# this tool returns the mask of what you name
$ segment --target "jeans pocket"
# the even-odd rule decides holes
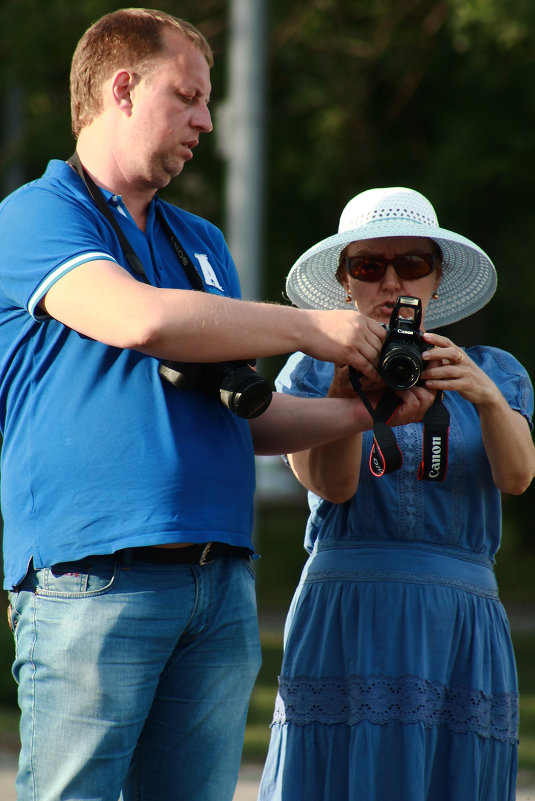
[[[18,648],[19,630],[19,623],[22,614],[21,609],[23,602],[20,597],[22,593],[15,591],[8,591],[8,597],[9,603],[7,613],[8,622],[13,638],[15,646],[15,652]]]
[[[16,628],[18,623],[19,615],[18,611],[16,607],[16,601],[19,593],[8,591],[8,596],[7,619],[9,627],[13,635],[15,636]]]
[[[94,556],[75,561],[60,563],[53,566],[30,571],[28,578],[34,593],[40,596],[64,598],[91,597],[105,594],[113,588],[119,572],[118,565],[112,556]]]

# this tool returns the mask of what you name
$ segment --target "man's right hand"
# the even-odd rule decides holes
[[[352,366],[373,381],[382,381],[377,371],[378,358],[385,336],[385,330],[380,323],[355,310],[333,310],[331,311],[312,311],[317,328],[317,337],[313,337],[301,350],[309,355],[322,360]]]

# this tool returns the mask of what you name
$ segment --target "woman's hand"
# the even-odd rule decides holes
[[[432,404],[437,393],[424,386],[416,386],[404,391],[394,391],[400,400],[400,404],[390,421],[389,425],[396,426],[421,421],[426,411]],[[334,375],[328,393],[327,397],[358,397],[349,379],[348,367],[344,365],[335,365]],[[362,391],[374,409],[383,395],[390,390],[383,380],[375,381],[365,376],[359,376]]]
[[[465,352],[446,337],[432,333],[425,333],[424,340],[435,347],[423,353],[423,358],[427,366],[424,372],[425,386],[431,390],[457,391],[463,398],[474,404],[479,414],[483,441],[496,486],[502,491],[520,495],[530,484],[535,474],[535,449],[527,421],[519,412],[512,410],[498,387],[492,380]]]
[[[402,391],[396,391],[395,394],[400,398],[401,402],[394,415],[388,423],[393,426],[398,426],[410,423],[422,421],[426,412],[434,402],[437,393],[423,386],[415,386],[410,389]]]
[[[465,351],[453,343],[449,338],[433,333],[425,333],[424,338],[427,343],[434,346],[432,350],[424,351],[422,357],[426,366],[423,375],[426,387],[431,390],[457,391],[467,400],[477,406],[495,403],[502,394],[496,385],[478,365],[473,362]]]
[[[335,364],[333,378],[326,397],[348,397],[352,398],[357,396],[349,378],[349,369],[348,365],[339,365]],[[361,373],[359,379],[362,385],[366,382],[370,382],[370,379],[366,379]]]

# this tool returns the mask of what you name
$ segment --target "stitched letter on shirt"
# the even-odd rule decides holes
[[[223,288],[220,284],[206,254],[195,253],[194,256],[198,260],[204,279],[206,285],[212,286],[223,292]]]

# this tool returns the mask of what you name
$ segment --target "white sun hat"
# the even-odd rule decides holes
[[[443,254],[443,272],[438,291],[438,299],[430,299],[425,318],[426,329],[432,329],[451,324],[474,313],[487,304],[496,290],[497,276],[492,262],[482,249],[465,237],[440,227],[433,207],[429,201],[417,191],[401,187],[371,189],[358,194],[345,207],[340,218],[338,233],[323,240],[306,251],[291,268],[286,281],[286,292],[292,303],[301,308],[326,309],[347,309],[346,293],[336,277],[340,252],[351,242],[382,237],[416,236],[429,238],[438,244]]]

